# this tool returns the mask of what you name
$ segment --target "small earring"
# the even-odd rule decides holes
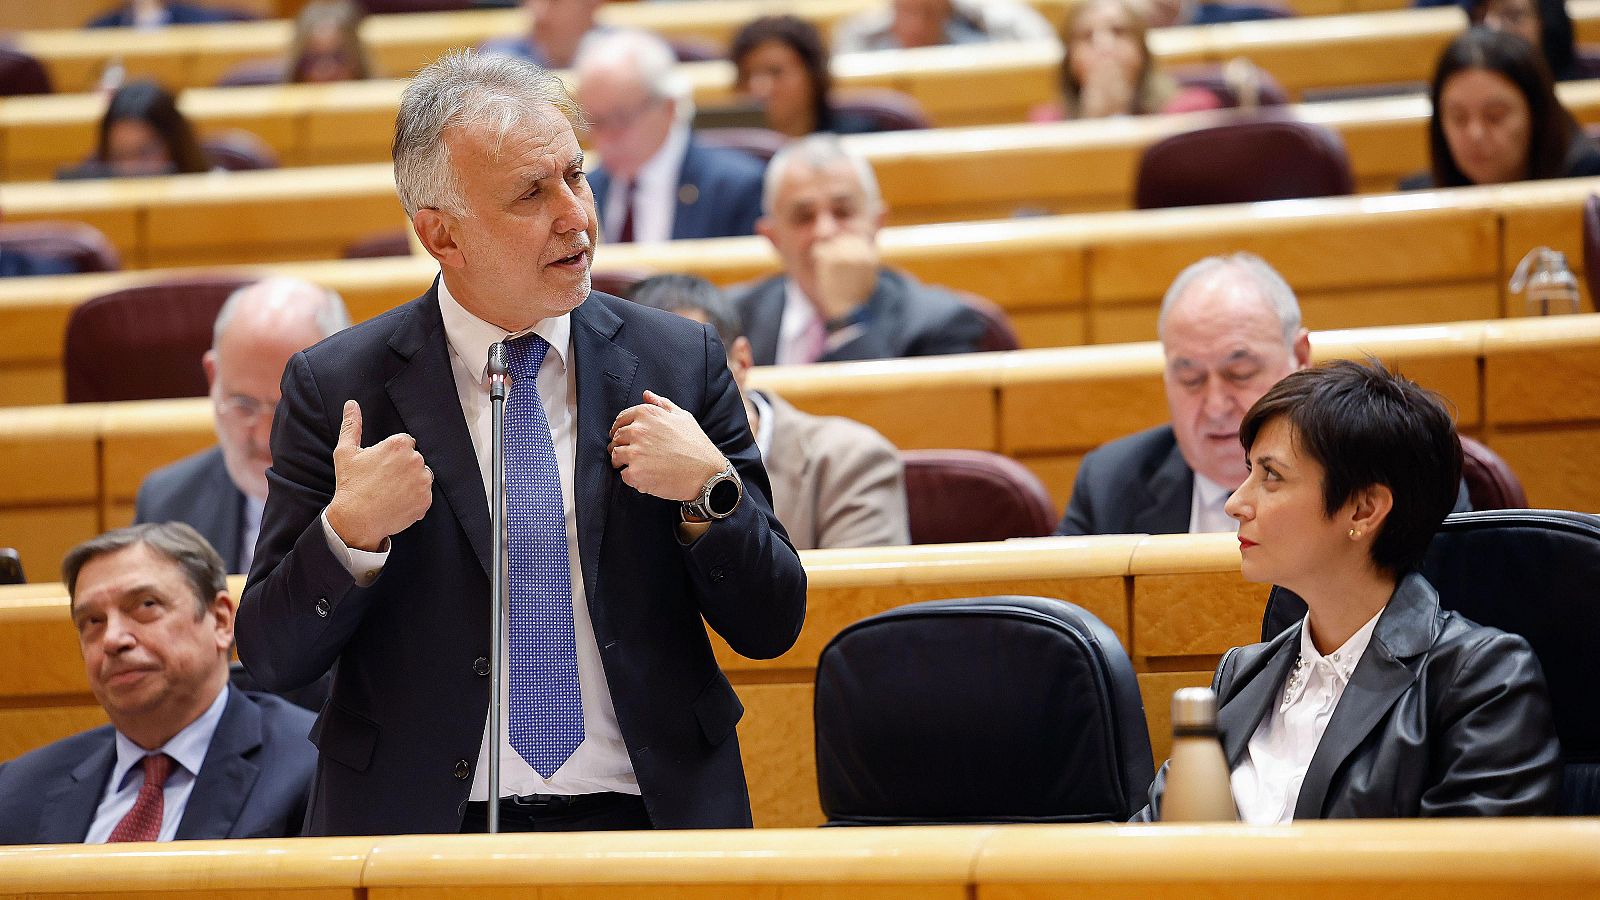
[[[1352,528],[1348,531],[1348,535],[1352,540],[1360,538],[1362,534],[1362,532],[1356,529]]]

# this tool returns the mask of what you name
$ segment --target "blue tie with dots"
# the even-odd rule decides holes
[[[558,464],[548,420],[537,389],[536,375],[550,345],[541,336],[530,334],[505,342],[511,385],[504,425],[506,513],[508,548],[508,636],[509,648],[508,731],[511,745],[542,778],[549,778],[575,751],[585,734],[576,658],[569,553]]]

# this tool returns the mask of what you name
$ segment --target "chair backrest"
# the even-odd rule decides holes
[[[0,96],[40,95],[52,93],[53,89],[48,72],[37,58],[15,48],[0,46]]]
[[[630,271],[606,271],[592,270],[591,275],[591,286],[592,290],[631,300],[632,292],[639,282],[649,276],[645,273]]]
[[[1011,458],[983,450],[902,450],[911,539],[913,544],[950,543],[1003,540],[1014,537],[1034,537],[1051,535],[1056,519],[1055,508],[1044,485],[1031,471]]]
[[[263,139],[251,132],[238,129],[232,129],[206,137],[201,143],[204,154],[212,165],[231,171],[261,170],[279,168],[279,161],[275,152]]]
[[[1600,310],[1600,195],[1591,194],[1585,199],[1582,216],[1583,254],[1583,267],[1585,281],[1593,307]]]
[[[94,227],[78,222],[26,222],[0,224],[0,252],[23,253],[65,260],[78,272],[106,272],[120,270],[120,260],[117,250],[105,235]]]
[[[217,81],[216,86],[221,87],[270,85],[284,83],[284,63],[282,59],[257,59],[243,61],[227,69]]]
[[[914,130],[932,128],[931,122],[919,102],[909,94],[889,88],[860,88],[836,93],[832,101],[833,111],[870,123],[872,131]]]
[[[1246,119],[1166,137],[1147,148],[1141,159],[1137,176],[1135,204],[1142,209],[1260,201],[1351,194],[1354,188],[1350,165],[1341,137],[1324,126],[1290,119],[1270,117]]]
[[[1420,571],[1438,591],[1442,608],[1455,610],[1474,622],[1521,635],[1529,641],[1544,670],[1566,771],[1563,802],[1567,814],[1600,815],[1600,721],[1594,692],[1600,688],[1600,655],[1594,651],[1600,628],[1600,516],[1573,512],[1523,509],[1478,511],[1449,515],[1432,543]],[[1304,602],[1292,592],[1273,587],[1263,619],[1263,639],[1281,632],[1306,614]]]
[[[707,145],[741,151],[764,162],[769,161],[790,139],[780,132],[758,127],[735,127],[707,128],[696,132],[696,139]]]
[[[25,584],[26,580],[18,551],[12,547],[0,548],[0,584]]]
[[[1463,435],[1460,439],[1463,451],[1463,478],[1467,486],[1472,510],[1522,509],[1528,506],[1527,497],[1520,480],[1505,461],[1488,447],[1472,438]]]
[[[814,711],[818,784],[822,809],[831,825],[925,824],[930,823],[1124,821],[1142,806],[1154,771],[1138,682],[1117,636],[1089,612],[1069,602],[1033,597],[1004,596],[918,603],[876,615],[845,628],[822,650],[817,667]]]
[[[342,253],[342,258],[349,259],[402,256],[410,256],[411,250],[408,231],[401,229],[370,234],[355,241],[345,247]]]
[[[229,293],[250,281],[233,277],[203,277],[131,287],[89,299],[73,310],[66,328],[64,359],[67,403],[206,396],[208,388],[200,359],[211,344],[214,319]]]
[[[976,348],[980,351],[1006,351],[1021,349],[1020,339],[1003,308],[987,298],[971,292],[955,290],[958,299],[981,318],[984,324],[984,331]]]

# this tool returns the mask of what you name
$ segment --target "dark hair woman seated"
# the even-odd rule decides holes
[[[158,84],[151,81],[133,81],[119,88],[111,97],[99,127],[96,147],[93,156],[83,164],[57,173],[59,178],[129,177],[202,172],[210,167],[190,123],[177,108],[174,97]]]
[[[743,26],[732,40],[729,56],[736,66],[736,89],[741,96],[760,105],[768,128],[793,138],[817,132],[857,133],[875,130],[873,123],[864,117],[841,112],[833,107],[829,53],[819,32],[812,23],[788,14],[761,17]]]
[[[1251,473],[1225,506],[1237,520],[1245,580],[1279,585],[1300,595],[1310,612],[1270,642],[1229,650],[1215,673],[1219,730],[1241,819],[1253,824],[1285,823],[1293,819],[1548,815],[1558,812],[1562,773],[1542,670],[1526,640],[1442,610],[1433,587],[1415,570],[1457,495],[1462,451],[1449,414],[1434,395],[1377,364],[1339,361],[1287,375],[1248,411],[1239,430]],[[1166,770],[1164,766],[1138,819],[1159,819]]]
[[[1556,98],[1550,73],[1536,50],[1526,41],[1512,33],[1479,26],[1468,29],[1447,47],[1440,59],[1431,86],[1432,117],[1429,125],[1431,170],[1402,180],[1401,189],[1462,186],[1600,174],[1600,153]]]

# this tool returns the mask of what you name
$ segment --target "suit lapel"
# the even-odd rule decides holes
[[[1188,532],[1191,511],[1194,477],[1175,442],[1172,449],[1146,485],[1150,500],[1135,513],[1133,530],[1139,533],[1162,534],[1179,534]]]
[[[389,381],[385,387],[408,433],[416,439],[418,449],[434,473],[436,488],[442,493],[469,540],[485,574],[490,572],[491,552],[489,510],[477,459],[454,387],[455,383],[438,303],[437,282],[420,303],[413,305],[410,321],[396,330],[389,343],[407,362]]]
[[[771,364],[776,362],[781,324],[786,298],[787,279],[780,276],[758,284],[753,290],[748,301],[748,310],[743,311],[747,336],[752,346],[752,354],[758,364]]]
[[[214,533],[218,535],[223,544],[218,550],[224,557],[230,573],[239,571],[242,558],[241,549],[245,512],[245,498],[228,474],[219,448],[217,452],[216,465],[211,467],[210,478],[212,483],[208,492],[212,497],[226,498],[213,506],[217,518]]]
[[[1233,684],[1244,683],[1236,695],[1219,697],[1218,728],[1230,768],[1236,767],[1243,758],[1249,741],[1281,695],[1281,690],[1298,655],[1299,628],[1293,628],[1280,635],[1259,655],[1254,673],[1241,671],[1229,679]],[[1225,695],[1231,685],[1221,686]]]
[[[769,404],[772,459],[763,461],[771,483],[774,510],[793,538],[814,543],[815,524],[810,504],[796,502],[804,495],[803,488],[809,477],[813,456],[806,444],[804,430],[795,426],[796,409],[778,395],[763,392],[762,396]]]
[[[1410,574],[1400,584],[1379,618],[1370,644],[1352,674],[1309,765],[1296,804],[1294,819],[1321,818],[1332,779],[1352,752],[1361,744],[1403,693],[1413,684],[1425,653],[1437,636],[1439,603],[1436,594],[1420,575]]]
[[[100,747],[85,758],[54,786],[40,786],[46,795],[36,838],[37,843],[81,843],[87,836],[113,768],[116,756],[114,731],[106,726]]]
[[[590,610],[604,612],[596,603],[598,596],[598,561],[612,496],[620,479],[612,468],[608,451],[610,427],[618,414],[638,401],[633,386],[639,363],[637,356],[612,341],[622,325],[622,320],[592,296],[572,313],[573,366],[577,384],[577,431],[574,496],[581,569]]]
[[[227,688],[229,695],[175,835],[175,840],[230,838],[245,803],[260,772],[259,766],[249,759],[262,745],[260,714],[254,702],[240,692]]]
[[[683,159],[675,192],[675,207],[671,238],[676,239],[705,234],[709,230],[701,220],[704,205],[699,202],[701,198],[699,188],[701,161],[698,147],[691,140],[685,148]]]

